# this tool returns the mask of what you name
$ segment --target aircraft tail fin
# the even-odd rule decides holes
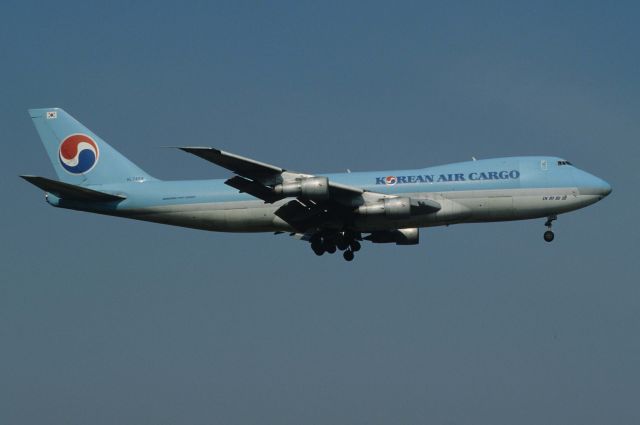
[[[63,182],[78,185],[86,185],[131,182],[141,182],[154,179],[62,109],[58,108],[29,109],[30,115],[59,179]]]

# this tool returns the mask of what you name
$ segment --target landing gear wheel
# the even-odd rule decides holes
[[[343,254],[344,259],[349,262],[353,260],[354,258],[354,252],[350,250],[345,250]]]
[[[323,255],[325,251],[325,250],[321,241],[317,240],[313,240],[311,243],[311,247],[315,254],[319,256]]]
[[[338,240],[336,243],[337,248],[342,251],[346,250],[349,246],[349,245],[346,241],[342,240]]]
[[[360,250],[361,249],[361,245],[358,241],[354,240],[350,242],[350,247],[353,252],[356,252]]]
[[[336,246],[333,244],[329,244],[331,245],[325,246],[326,253],[327,252],[331,254],[332,254],[336,252]]]
[[[549,230],[544,233],[544,239],[546,242],[550,242],[554,240],[554,233],[550,230]]]

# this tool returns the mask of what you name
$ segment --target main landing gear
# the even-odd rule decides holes
[[[352,261],[354,258],[354,251],[353,251],[349,249],[344,251],[343,256],[346,261]]]
[[[351,261],[355,258],[355,253],[361,249],[361,243],[356,239],[360,236],[344,232],[340,232],[333,235],[316,235],[311,240],[311,247],[315,254],[319,256],[323,255],[326,252],[332,254],[338,250],[343,251],[343,258],[347,261]]]
[[[557,216],[556,215],[552,215],[548,217],[546,223],[545,221],[545,226],[546,226],[548,230],[544,233],[543,237],[546,242],[550,242],[554,240],[554,232],[551,230],[553,221],[557,220]]]

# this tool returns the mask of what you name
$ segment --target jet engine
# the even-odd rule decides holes
[[[360,214],[365,215],[376,216],[383,215],[390,218],[405,218],[410,216],[411,212],[411,205],[410,198],[406,197],[401,197],[397,198],[386,198],[379,202],[371,204],[366,204],[358,207],[357,212]]]
[[[275,193],[289,197],[296,197],[301,196],[313,200],[326,200],[330,198],[328,178],[326,177],[313,177],[291,182],[286,182],[275,186],[274,189]]]
[[[406,228],[404,229],[400,229],[385,231],[377,231],[364,238],[374,243],[394,243],[397,245],[415,245],[419,243],[419,228]]]

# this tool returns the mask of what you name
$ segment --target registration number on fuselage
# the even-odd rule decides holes
[[[565,200],[567,199],[567,195],[554,195],[550,196],[543,196],[542,199],[544,201],[552,201]]]

